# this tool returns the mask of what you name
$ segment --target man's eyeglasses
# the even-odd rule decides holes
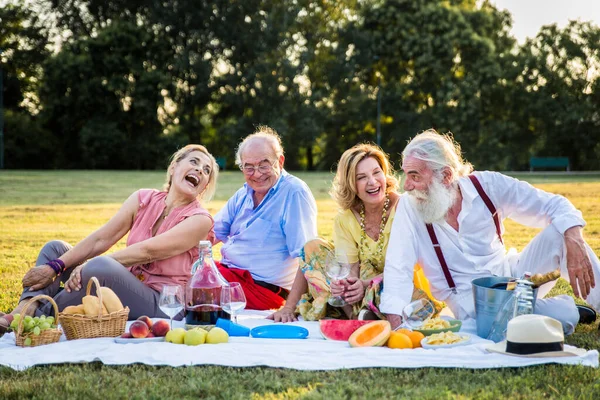
[[[278,160],[276,160],[272,163],[266,160],[257,166],[249,164],[245,164],[239,167],[244,174],[249,176],[253,175],[257,171],[261,173],[261,174],[265,174],[270,173],[273,169]]]

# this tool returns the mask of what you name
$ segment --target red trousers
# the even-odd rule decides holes
[[[223,266],[220,262],[216,261],[215,263],[223,277],[229,282],[240,282],[247,300],[246,309],[261,310],[278,309],[285,304],[285,300],[281,297],[268,289],[256,284],[249,271],[235,268],[228,268]]]

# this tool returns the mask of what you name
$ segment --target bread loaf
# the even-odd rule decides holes
[[[85,311],[82,303],[79,305],[73,306],[69,306],[65,308],[61,313],[74,315],[77,314],[84,315],[85,313]]]
[[[100,301],[97,296],[87,295],[82,298],[83,307],[85,312],[85,316],[98,316],[99,314]],[[107,315],[109,314],[105,306],[102,303],[101,315]]]
[[[102,297],[102,301],[104,306],[109,313],[120,311],[124,308],[119,298],[110,288],[106,287],[100,287],[100,292]]]

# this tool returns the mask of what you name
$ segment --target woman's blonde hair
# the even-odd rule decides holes
[[[164,191],[168,192],[170,189],[172,177],[171,169],[179,162],[186,158],[191,152],[198,151],[204,154],[209,158],[211,165],[211,172],[209,176],[209,179],[204,191],[200,193],[199,198],[208,201],[212,198],[215,193],[219,168],[214,157],[212,156],[204,146],[196,144],[190,144],[180,149],[171,156],[169,166],[167,170],[166,182],[163,187]]]
[[[370,157],[374,158],[378,163],[386,178],[386,194],[395,191],[398,187],[398,180],[394,175],[393,168],[386,153],[378,146],[366,143],[362,143],[354,146],[343,153],[338,164],[336,174],[334,178],[330,192],[331,197],[338,203],[338,206],[345,210],[358,207],[361,201],[357,194],[356,179],[356,169],[359,162]]]

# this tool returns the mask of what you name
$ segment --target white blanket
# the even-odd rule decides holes
[[[385,347],[351,348],[347,342],[324,340],[320,334],[318,322],[297,322],[293,324],[309,329],[309,337],[305,339],[264,339],[245,337],[232,337],[227,344],[190,346],[151,342],[135,344],[118,344],[111,338],[89,339],[66,341],[64,335],[58,343],[30,348],[16,347],[14,333],[6,334],[0,339],[0,364],[16,370],[24,370],[35,365],[69,363],[82,363],[99,361],[107,365],[123,365],[137,363],[152,365],[185,366],[190,365],[216,365],[236,367],[266,366],[304,370],[329,370],[372,367],[417,368],[423,367],[482,368],[515,367],[554,363],[599,367],[599,354],[597,350],[591,350],[581,357],[535,358],[516,357],[490,353],[485,350],[492,342],[476,337],[475,320],[466,320],[461,331],[472,334],[471,344],[447,349],[390,349]],[[264,318],[269,312],[247,311],[238,317],[241,324],[252,327],[274,323]],[[183,326],[182,322],[174,322],[174,326]]]

